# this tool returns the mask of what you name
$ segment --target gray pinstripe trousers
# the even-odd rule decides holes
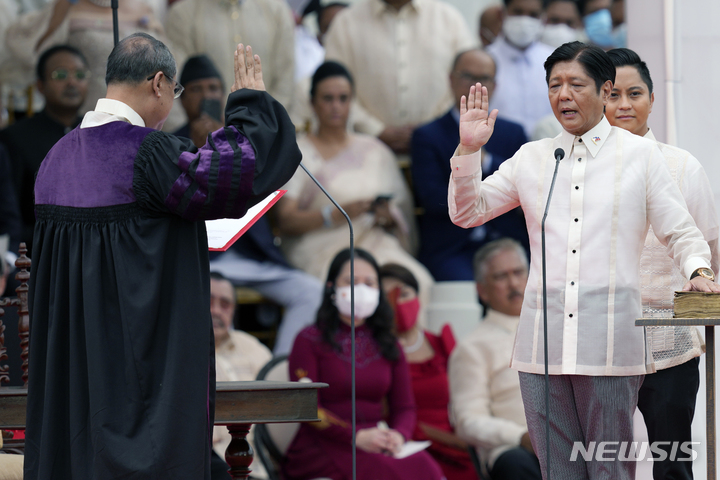
[[[626,442],[629,446],[633,439],[633,416],[638,399],[638,392],[645,376],[606,376],[550,375],[550,480],[635,480],[635,461],[618,461],[617,455],[604,455],[604,458],[616,457],[612,460],[600,461],[595,454],[589,462],[576,452],[575,460],[571,461],[574,442],[581,442],[586,449],[593,441],[595,446],[601,442]],[[530,437],[541,466],[543,478],[547,480],[545,416],[545,382],[544,375],[519,372],[520,385]]]

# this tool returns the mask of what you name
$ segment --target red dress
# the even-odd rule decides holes
[[[413,390],[417,409],[417,424],[412,437],[415,440],[428,440],[427,435],[421,430],[420,425],[424,423],[436,428],[450,433],[454,432],[449,420],[448,408],[450,399],[447,372],[448,359],[455,343],[450,327],[446,325],[439,337],[426,331],[425,335],[435,352],[433,357],[423,363],[409,363]],[[454,448],[434,441],[428,451],[441,467],[448,480],[477,480],[477,475],[469,455],[467,451]]]
[[[314,381],[327,383],[329,387],[318,391],[318,415],[322,422],[303,423],[287,451],[283,472],[285,480],[301,480],[325,477],[335,480],[348,480],[352,478],[351,425],[351,411],[350,328],[342,325],[335,338],[342,351],[333,350],[322,338],[320,331],[314,326],[307,327],[298,334],[289,357],[290,378],[295,381],[306,376]],[[415,411],[408,367],[402,351],[399,360],[391,362],[382,357],[369,329],[364,325],[356,328],[356,387],[357,429],[375,427],[381,419],[409,439],[415,426]],[[398,459],[357,449],[357,480],[439,480],[444,478],[442,471],[426,450],[402,459]]]

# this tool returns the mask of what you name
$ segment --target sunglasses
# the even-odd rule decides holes
[[[163,72],[160,72],[168,78],[168,80],[173,81],[175,84],[173,91],[175,99],[179,98],[183,92],[184,88],[179,82],[175,81],[172,77],[168,75]],[[154,74],[150,76],[145,80],[151,81],[150,80],[154,79],[154,78],[156,74]]]
[[[81,81],[87,80],[90,76],[91,72],[87,70],[81,70],[69,71],[65,69],[60,68],[53,71],[50,76],[54,80],[58,80],[63,81],[68,79],[73,76],[76,80]]]

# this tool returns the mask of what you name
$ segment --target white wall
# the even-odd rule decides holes
[[[655,103],[650,123],[659,140],[674,144],[693,153],[705,167],[716,197],[707,201],[714,201],[718,205],[720,197],[720,164],[717,160],[717,139],[720,134],[720,93],[720,33],[715,22],[720,16],[720,3],[716,0],[626,0],[629,47],[638,52],[648,63],[655,85]],[[696,478],[706,478],[705,453],[705,380],[704,369],[705,357],[701,357],[701,383],[693,426],[693,440],[701,441],[701,452],[693,467]],[[716,357],[716,372],[720,365]]]

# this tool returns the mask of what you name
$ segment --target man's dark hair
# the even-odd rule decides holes
[[[177,73],[175,60],[167,47],[162,42],[147,34],[138,32],[131,35],[120,41],[113,49],[108,59],[105,80],[107,85],[118,83],[138,84],[145,81],[148,76],[161,72],[174,79]]]
[[[634,67],[638,72],[641,78],[648,88],[650,95],[653,91],[653,84],[648,67],[644,61],[643,62],[637,53],[627,48],[618,48],[608,51],[607,53],[616,68],[626,66]]]
[[[310,94],[311,99],[314,99],[317,87],[320,82],[328,78],[340,76],[346,78],[349,82],[351,87],[354,91],[354,82],[352,77],[346,67],[339,63],[334,61],[326,61],[318,67],[313,76],[311,85]]]
[[[43,52],[40,56],[36,65],[36,75],[38,80],[42,81],[46,80],[45,76],[46,74],[45,70],[49,59],[57,53],[62,52],[68,52],[78,57],[82,61],[87,69],[88,64],[87,60],[80,50],[70,45],[63,44],[51,47]]]
[[[599,47],[594,45],[590,45],[577,41],[561,44],[547,59],[544,64],[546,75],[546,82],[548,85],[552,70],[557,63],[564,62],[578,61],[582,65],[585,73],[595,81],[597,91],[598,95],[602,86],[608,80],[614,83],[615,77],[615,67],[606,52]]]

